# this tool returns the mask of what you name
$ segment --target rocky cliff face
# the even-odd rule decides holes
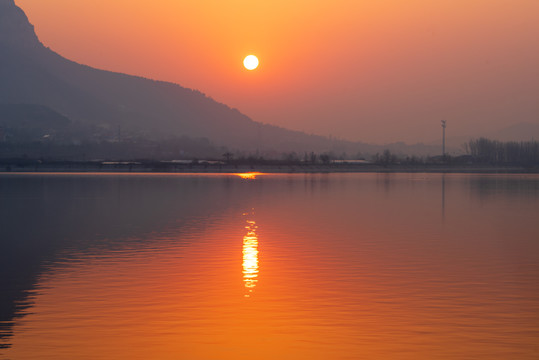
[[[34,28],[30,23],[26,15],[23,10],[16,6],[14,0],[0,0],[0,44],[5,47],[6,46],[21,48],[33,48],[40,47],[41,45],[35,33]]]

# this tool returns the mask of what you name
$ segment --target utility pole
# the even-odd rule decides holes
[[[442,120],[441,123],[443,130],[443,159],[445,160],[446,155],[445,146],[445,136],[446,124],[446,120]]]

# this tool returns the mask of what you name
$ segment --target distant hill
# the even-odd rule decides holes
[[[352,153],[371,150],[369,145],[331,139],[255,122],[238,111],[215,101],[196,90],[184,88],[179,85],[95,69],[66,59],[44,46],[38,39],[24,12],[11,0],[0,0],[0,104],[38,104],[46,106],[76,122],[114,131],[121,126],[123,133],[155,139],[177,136],[204,137],[217,144],[243,150],[268,149],[283,151],[345,151]]]
[[[493,140],[508,141],[522,141],[539,140],[539,123],[534,123],[523,122],[499,130],[485,136]]]

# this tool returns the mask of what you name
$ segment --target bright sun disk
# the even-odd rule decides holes
[[[244,67],[249,70],[253,70],[257,68],[259,64],[259,61],[257,57],[253,55],[248,55],[244,60]]]

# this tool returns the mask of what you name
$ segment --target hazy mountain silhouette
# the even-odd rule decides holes
[[[539,124],[527,122],[521,122],[499,130],[492,133],[487,134],[487,137],[497,140],[504,141],[522,141],[539,140]]]
[[[70,120],[64,116],[45,106],[29,104],[0,104],[0,141],[8,140],[23,141],[34,141],[54,138],[60,132],[65,132],[71,124]]]
[[[32,104],[0,104],[0,126],[12,128],[39,129],[46,129],[50,128],[55,129],[67,127],[71,122],[68,118],[45,106]]]
[[[282,151],[301,150],[325,151],[330,150],[357,152],[360,148],[360,144],[311,135],[255,122],[238,111],[215,101],[200,92],[169,83],[95,69],[64,58],[42,44],[25,14],[12,0],[0,0],[0,103],[19,103],[44,105],[66,116],[73,121],[111,129],[121,126],[123,131],[155,139],[172,135],[177,136],[205,137],[217,144],[245,150],[271,148]],[[369,151],[368,146],[362,146],[361,151]]]

